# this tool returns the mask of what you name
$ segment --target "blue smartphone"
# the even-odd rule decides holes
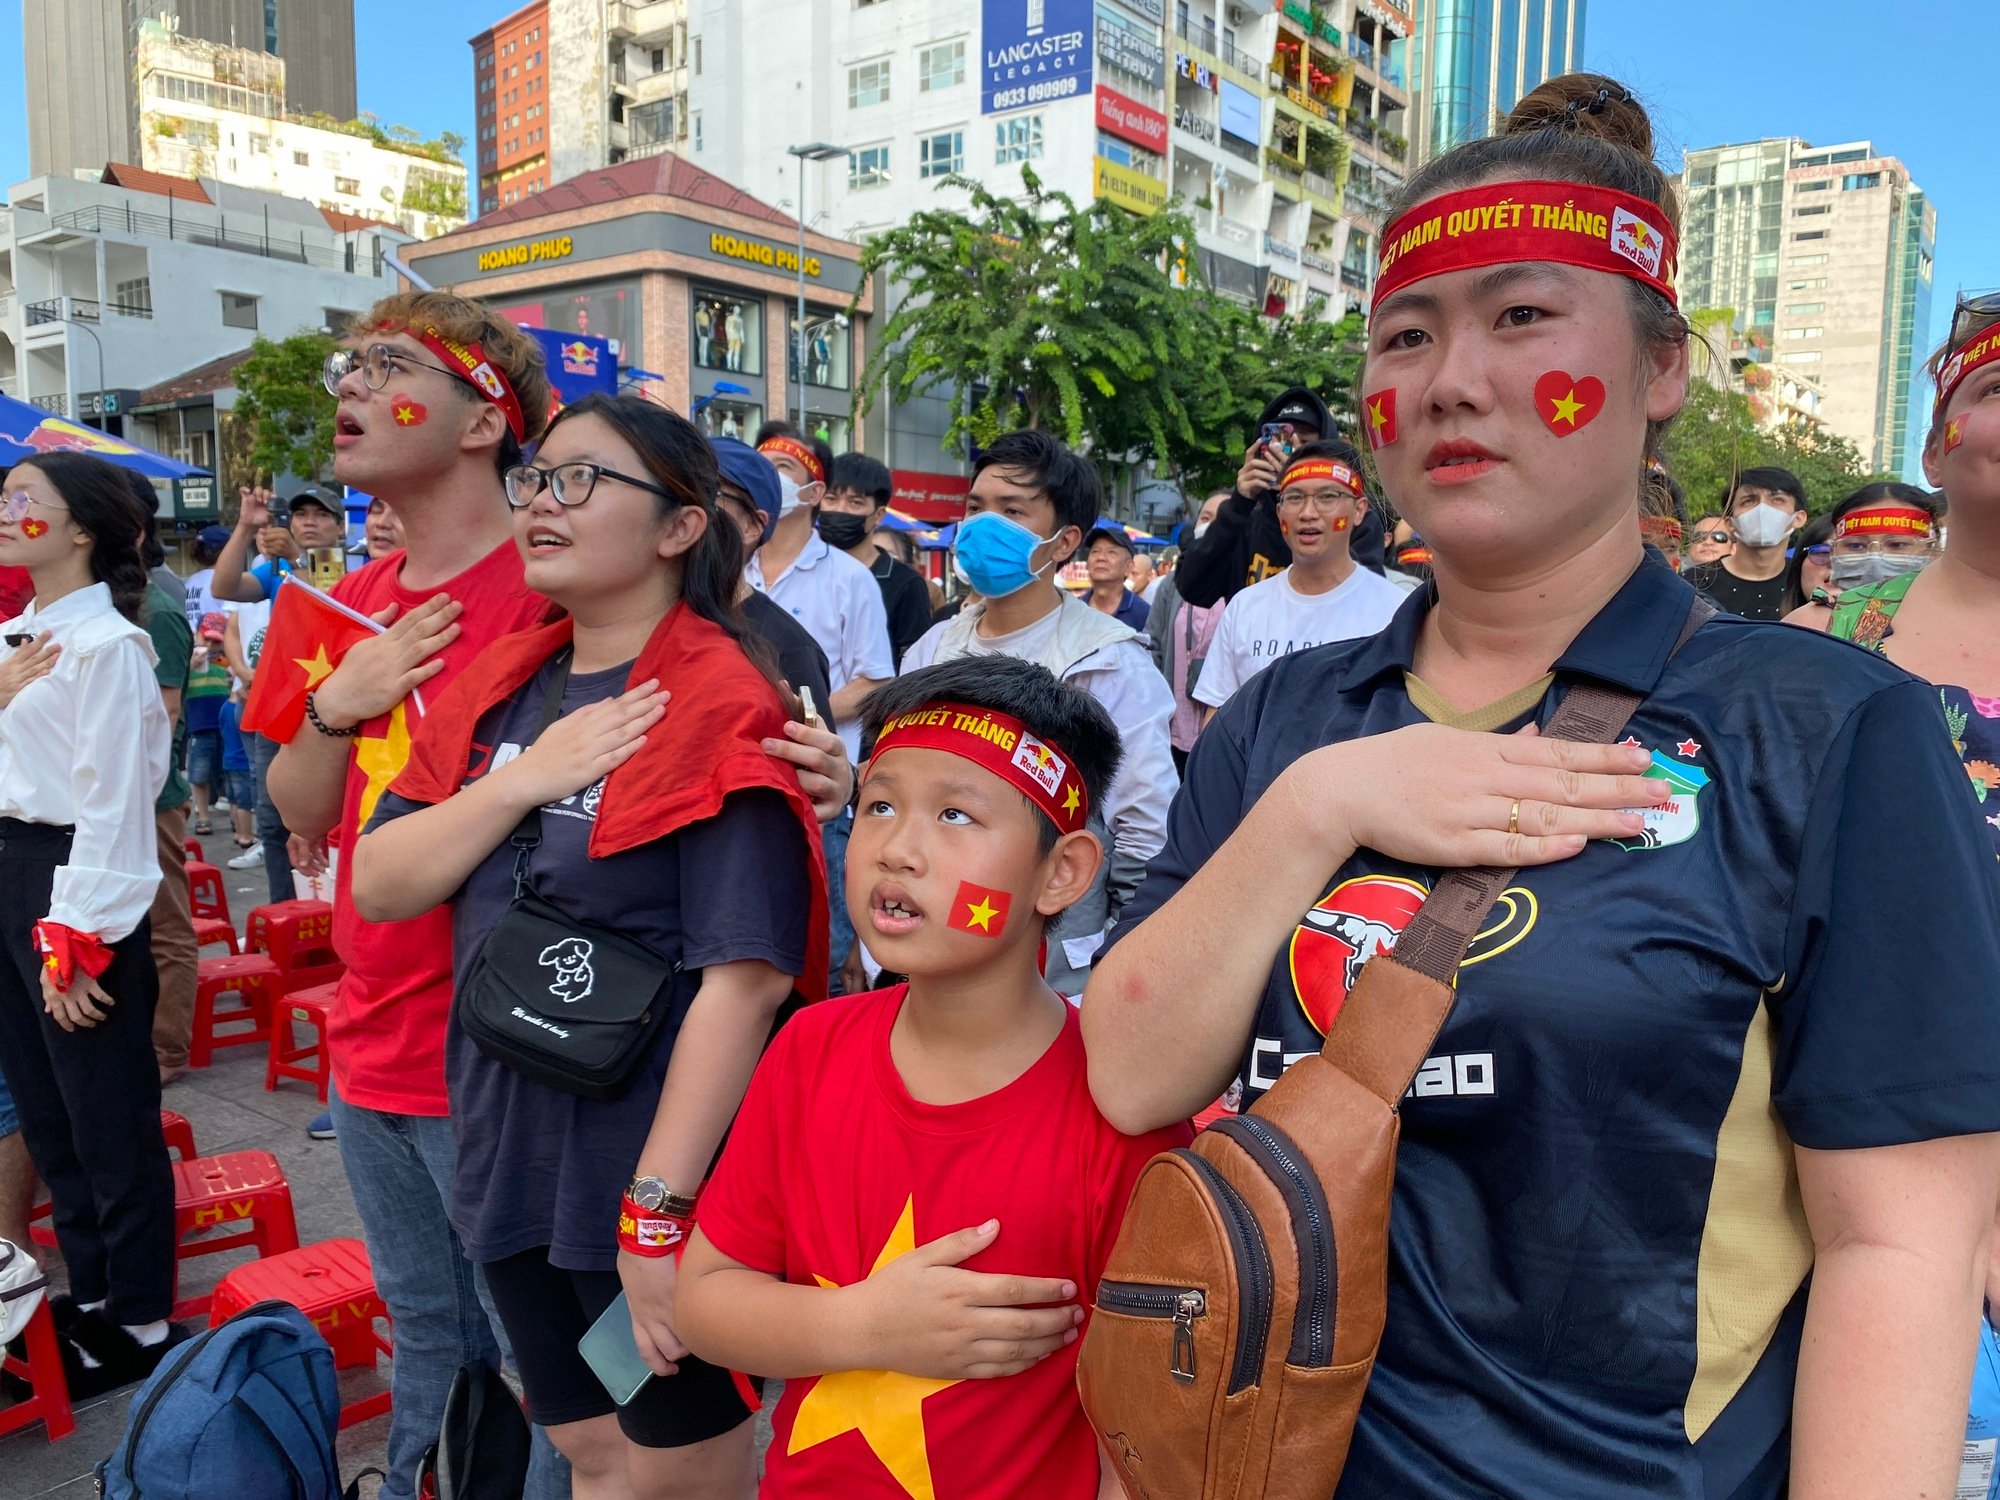
[[[654,1374],[637,1349],[626,1295],[622,1291],[579,1341],[578,1351],[619,1407],[629,1403]]]

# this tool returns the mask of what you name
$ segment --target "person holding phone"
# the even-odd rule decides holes
[[[817,819],[790,766],[765,752],[765,741],[784,738],[787,707],[736,602],[744,558],[738,531],[715,515],[720,474],[707,440],[683,417],[639,397],[594,397],[565,409],[541,442],[535,463],[510,466],[504,478],[526,584],[563,611],[556,623],[500,639],[465,669],[420,723],[407,767],[382,797],[353,852],[352,901],[365,921],[397,921],[449,904],[458,988],[445,1060],[456,1154],[448,1209],[464,1253],[480,1266],[521,1371],[530,1409],[571,1463],[577,1500],[614,1496],[740,1499],[753,1483],[750,1409],[729,1373],[690,1357],[672,1322],[678,1247],[717,1149],[777,1021],[795,1003],[825,996],[827,933]],[[569,923],[609,929],[673,967],[668,1016],[621,1091],[587,1097],[482,1050],[465,1028],[466,979],[524,891]],[[622,1290],[630,1304],[632,1341],[657,1378],[619,1406],[578,1347]],[[605,958],[587,934],[549,943],[520,984],[548,986],[554,1014],[590,996]]]

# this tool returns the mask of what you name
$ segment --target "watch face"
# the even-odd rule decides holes
[[[659,1209],[664,1203],[668,1195],[668,1190],[662,1180],[652,1177],[634,1179],[628,1193],[636,1205],[649,1211]]]

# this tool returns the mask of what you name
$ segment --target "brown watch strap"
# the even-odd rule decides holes
[[[1369,962],[1343,1003],[1321,1051],[1326,1058],[1393,1107],[1406,1091],[1453,1007],[1457,971],[1477,929],[1519,868],[1476,867],[1448,871],[1441,877],[1392,950]],[[1544,731],[1544,737],[1607,744],[1621,732],[1643,699],[1640,694],[1579,682],[1570,691]],[[1669,660],[1717,610],[1698,594],[1669,656]]]

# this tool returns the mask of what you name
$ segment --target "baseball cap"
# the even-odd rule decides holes
[[[198,624],[197,635],[203,639],[219,641],[224,639],[226,631],[226,616],[221,612],[208,612],[201,615]]]
[[[344,503],[316,486],[306,486],[290,497],[289,503],[294,510],[302,504],[315,505],[336,518],[344,515]]]
[[[231,529],[218,525],[203,527],[196,535],[196,543],[203,548],[218,550],[227,545],[232,535]]]
[[[1101,522],[1092,528],[1082,541],[1081,550],[1086,555],[1099,537],[1109,539],[1129,554],[1134,553],[1136,549],[1132,540],[1122,526],[1107,522]]]
[[[778,471],[769,459],[741,440],[720,436],[711,436],[708,440],[724,478],[748,495],[752,504],[763,516],[762,540],[768,540],[782,506],[783,492]]]

